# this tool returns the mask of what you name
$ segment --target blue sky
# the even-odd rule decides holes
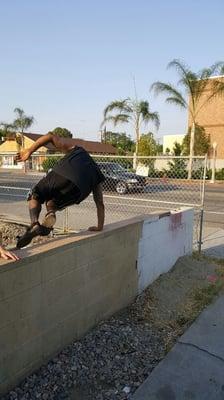
[[[156,137],[166,134],[176,134],[185,133],[187,121],[186,113],[164,103],[164,98],[155,98],[149,91],[150,85],[157,80],[176,82],[176,72],[166,69],[168,62],[175,58],[183,60],[195,71],[224,59],[223,45],[224,29],[223,19],[224,11],[224,0],[156,0],[117,1],[89,0],[85,1],[73,0],[2,0],[1,4],[0,43],[1,58],[0,65],[0,120],[9,122],[14,118],[13,109],[18,106],[23,108],[26,113],[35,116],[35,125],[31,128],[31,132],[44,133],[58,126],[67,127],[77,136],[86,139],[99,139],[99,128],[104,107],[112,100],[134,96],[133,76],[135,76],[138,97],[149,101],[151,110],[160,112],[161,125]],[[131,129],[124,126],[118,129],[131,134]],[[150,129],[155,131],[151,125]]]

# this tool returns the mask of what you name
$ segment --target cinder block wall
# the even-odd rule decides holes
[[[0,395],[14,386],[27,375],[47,361],[68,344],[81,336],[100,321],[127,305],[133,300],[140,290],[144,288],[157,276],[164,271],[164,262],[167,270],[171,267],[178,257],[191,252],[192,244],[191,240],[192,224],[191,218],[186,216],[192,214],[192,210],[187,210],[180,213],[175,213],[178,217],[166,216],[162,225],[160,216],[144,217],[109,225],[103,232],[96,234],[85,233],[81,235],[53,241],[44,245],[31,247],[24,251],[23,258],[15,262],[0,261]],[[167,259],[167,249],[174,244],[172,258]],[[176,240],[179,230],[183,231],[178,242]],[[160,237],[163,238],[163,249],[159,245]],[[165,247],[166,237],[169,237],[169,244]],[[155,233],[158,246],[152,239]],[[151,251],[141,250],[143,244],[144,250],[148,247]],[[160,267],[161,257],[165,260]],[[157,258],[158,248],[161,256]],[[176,249],[180,245],[181,250]],[[151,269],[152,273],[147,272]]]

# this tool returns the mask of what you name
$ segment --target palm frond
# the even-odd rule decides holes
[[[19,118],[23,117],[25,115],[24,110],[18,107],[17,106],[14,110],[15,113],[17,113]]]
[[[128,114],[118,114],[114,116],[111,116],[113,115],[105,117],[100,126],[102,128],[107,122],[111,122],[114,126],[116,126],[120,123],[128,123],[130,118],[130,115]]]
[[[22,132],[26,129],[28,129],[34,122],[34,117],[32,116],[27,116],[24,114],[16,119],[15,119],[13,123],[15,128],[22,131]]]
[[[113,101],[109,104],[107,106],[104,110],[104,118],[107,117],[108,113],[115,111],[121,112],[125,112],[128,113],[132,111],[132,109],[129,103],[129,98],[127,98],[123,100],[117,100]]]
[[[147,123],[150,122],[154,123],[154,124],[156,127],[158,129],[160,125],[160,120],[158,112],[149,112],[149,113],[144,115],[143,117],[142,115],[143,122]]]
[[[140,101],[138,104],[139,108],[138,106],[140,112],[142,115],[143,116],[148,114],[149,112],[149,105],[148,101]]]
[[[185,99],[183,103],[182,99],[178,99],[180,98],[169,96],[171,97],[167,97],[166,100],[167,103],[175,105],[180,107],[181,108],[186,108],[186,104]]]
[[[168,63],[167,68],[167,69],[174,68],[176,69],[180,76],[180,77],[184,78],[187,74],[191,73],[191,71],[189,67],[182,61],[177,59],[175,59]]]
[[[167,84],[159,81],[152,84],[151,89],[154,90],[155,94],[156,95],[160,94],[160,93],[169,95],[168,96],[168,98],[176,98],[176,102],[179,103],[177,104],[184,108],[187,108],[187,103],[186,101],[180,92],[174,87],[170,84]]]
[[[195,82],[198,78],[197,74],[193,73],[190,69],[184,62],[177,59],[175,59],[169,63],[167,67],[168,68],[174,67],[180,75],[180,79],[178,83],[183,85],[190,96],[192,100],[192,104],[193,110],[195,107],[195,99],[194,94],[195,86]]]
[[[148,101],[140,101],[138,104],[138,111],[137,109],[138,114],[142,117],[142,120],[144,123],[153,122],[158,130],[160,122],[159,118],[159,114],[156,112],[151,112],[150,110]]]
[[[210,76],[218,75],[222,75],[224,71],[224,63],[223,61],[219,61],[215,63],[209,68],[211,72],[211,75]]]
[[[199,81],[198,80],[198,75],[195,73],[191,71],[187,71],[185,75],[181,77],[182,78],[178,81],[177,85],[183,85],[188,93],[189,92],[191,91],[192,88],[192,92],[194,90],[195,82]]]

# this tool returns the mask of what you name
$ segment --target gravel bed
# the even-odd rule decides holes
[[[2,400],[17,399],[34,399],[57,400],[61,399],[98,400],[127,399],[147,377],[152,370],[163,357],[166,350],[166,344],[164,340],[164,334],[147,321],[139,314],[142,297],[137,302],[121,313],[100,324],[82,339],[75,342],[66,348],[56,357],[29,377],[18,387],[2,398]]]

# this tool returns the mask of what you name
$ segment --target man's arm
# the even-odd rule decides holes
[[[74,143],[72,139],[67,138],[63,138],[53,134],[53,133],[49,132],[48,134],[44,135],[38,139],[37,140],[34,144],[27,149],[22,150],[17,154],[16,159],[18,161],[26,161],[31,155],[33,153],[39,149],[41,147],[49,143],[52,143],[56,148],[58,150],[61,152],[66,153],[70,151],[74,146]]]
[[[96,186],[93,191],[93,196],[97,209],[98,226],[95,226],[89,227],[90,232],[91,231],[100,231],[103,229],[105,216],[105,209],[103,201],[103,194],[101,184],[100,184]]]

